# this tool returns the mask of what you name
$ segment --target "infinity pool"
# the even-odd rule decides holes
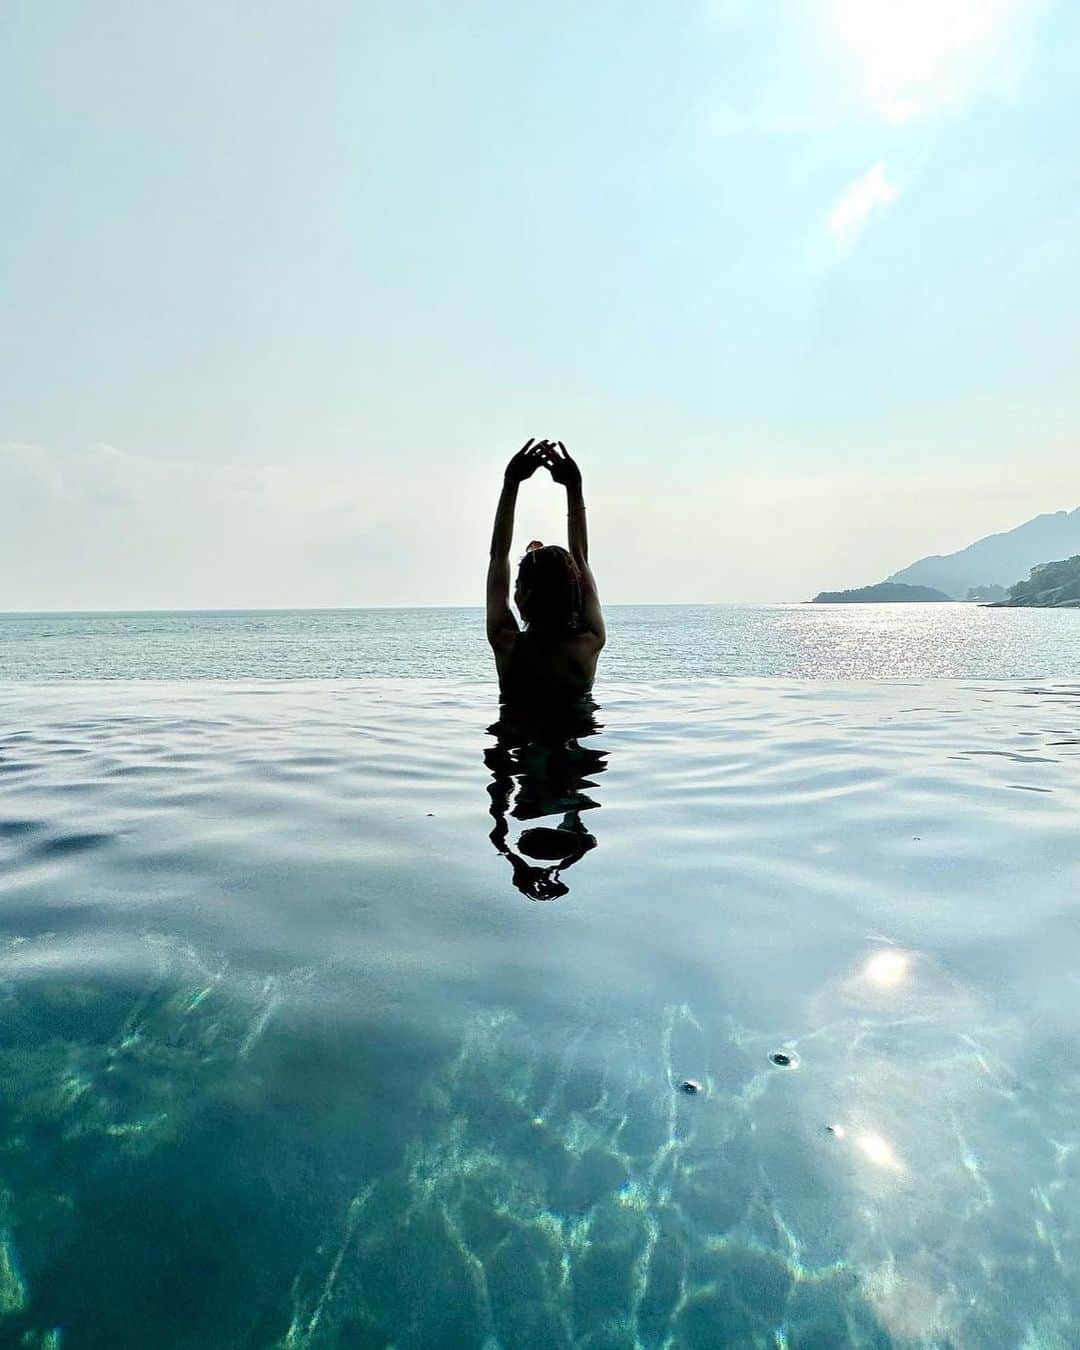
[[[608,686],[572,726],[524,729],[500,720],[488,686],[470,681],[0,685],[0,1344],[34,1347],[469,1347],[514,1350],[734,1347],[1065,1347],[1080,1344],[1080,780],[1080,686],[985,683],[669,682]]]

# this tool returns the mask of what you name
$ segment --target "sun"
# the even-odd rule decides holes
[[[826,0],[825,12],[828,26],[856,64],[856,77],[868,102],[891,121],[903,121],[963,101],[970,93],[1009,82],[1015,73],[1015,40],[1019,30],[1037,6],[1029,0]]]

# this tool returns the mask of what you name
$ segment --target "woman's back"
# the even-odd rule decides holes
[[[594,634],[586,632],[547,639],[527,629],[513,635],[506,648],[494,650],[500,688],[504,698],[513,702],[557,699],[573,700],[591,691],[601,647]]]
[[[508,463],[495,519],[487,581],[487,634],[494,653],[502,697],[520,705],[570,701],[590,691],[597,661],[607,637],[595,583],[589,564],[585,511],[580,471],[561,443],[529,442]],[[548,468],[554,480],[566,488],[568,507],[568,549],[533,541],[520,564],[513,597],[526,625],[522,629],[509,606],[510,554],[518,486],[541,466]]]

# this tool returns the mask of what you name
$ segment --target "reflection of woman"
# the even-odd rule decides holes
[[[606,769],[606,753],[580,745],[579,738],[598,731],[592,700],[585,699],[542,722],[520,720],[506,713],[488,730],[498,738],[495,746],[485,750],[485,761],[492,774],[489,790],[494,827],[489,836],[496,849],[510,862],[514,886],[532,900],[551,900],[567,894],[569,888],[561,876],[597,844],[581,820],[581,812],[599,806],[582,790],[593,786],[590,777]],[[512,848],[509,843],[508,817],[529,822],[545,816],[562,816],[556,827],[532,825],[523,831]]]
[[[588,541],[580,470],[561,443],[529,441],[508,463],[495,519],[487,581],[487,634],[495,656],[501,692],[506,700],[534,709],[587,693],[591,687],[598,657],[605,641],[605,628],[595,583],[588,564]],[[513,598],[525,624],[522,630],[509,607],[509,559],[518,486],[541,466],[547,468],[553,479],[567,489],[569,550],[553,545],[531,544],[519,566]]]

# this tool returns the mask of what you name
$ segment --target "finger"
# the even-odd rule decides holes
[[[569,459],[569,455],[563,442],[561,440],[557,442],[558,446],[562,453],[562,457],[565,459]]]
[[[530,437],[521,448],[518,454],[523,454],[529,450],[533,443],[534,438]]]

